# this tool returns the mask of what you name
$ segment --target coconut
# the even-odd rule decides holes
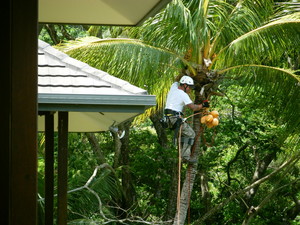
[[[206,122],[213,122],[211,121],[215,118],[211,115],[207,115],[206,120]]]
[[[207,116],[203,116],[202,118],[201,116],[201,122],[202,124],[206,123]]]
[[[215,118],[218,118],[219,114],[217,111],[211,111],[210,114],[211,115]]]
[[[212,123],[213,126],[217,126],[219,124],[219,120],[216,118],[214,118],[211,123]]]
[[[210,122],[206,123],[206,124],[208,128],[212,128],[213,126],[212,122]]]

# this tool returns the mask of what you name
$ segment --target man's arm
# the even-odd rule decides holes
[[[192,110],[194,111],[198,111],[202,109],[203,108],[202,104],[197,104],[192,103],[185,105]]]
[[[203,108],[209,108],[209,103],[206,99],[202,104],[197,104],[191,103],[186,105],[187,107],[194,111],[199,111]]]

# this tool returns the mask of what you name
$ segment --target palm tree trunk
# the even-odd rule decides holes
[[[186,219],[188,210],[189,209],[190,199],[197,172],[197,169],[198,163],[190,164],[186,173],[185,179],[182,187],[179,206],[176,213],[173,225],[183,225]],[[192,148],[192,158],[196,159],[198,161],[200,153],[201,137],[203,130],[200,123],[201,114],[195,114],[193,124],[196,135],[194,145]],[[204,181],[207,182],[207,179]],[[205,183],[203,184],[205,187]]]
[[[190,201],[190,197],[192,192],[195,179],[197,172],[197,167],[198,163],[190,165],[186,173],[186,177],[184,182],[183,185],[180,198],[180,203],[176,213],[173,225],[183,225],[185,222],[187,215],[187,214],[189,207]]]
[[[211,207],[211,196],[209,190],[208,179],[207,172],[205,168],[203,168],[197,171],[198,164],[192,164],[188,168],[183,186],[181,191],[180,204],[177,210],[174,221],[174,225],[183,225],[186,219],[187,214],[189,206],[190,198],[195,180],[197,172],[199,173],[200,177],[201,187],[202,199],[201,199],[205,207],[204,215]],[[205,153],[200,149],[201,145],[201,137],[203,133],[203,128],[201,125],[200,118],[204,115],[201,113],[199,114],[195,114],[193,118],[193,128],[196,134],[194,145],[191,150],[192,158],[194,158],[198,161],[199,157],[201,157]],[[202,102],[203,98],[198,91],[195,94],[195,102]],[[205,96],[210,96],[210,93],[205,93]]]

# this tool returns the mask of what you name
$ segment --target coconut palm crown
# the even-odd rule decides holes
[[[223,95],[222,84],[229,80],[237,82],[244,86],[245,94],[249,96],[255,96],[259,99],[257,107],[267,107],[269,112],[289,125],[290,129],[297,128],[300,122],[299,112],[300,108],[300,79],[293,68],[276,67],[280,61],[287,61],[288,54],[293,50],[299,50],[300,36],[300,13],[295,10],[280,10],[272,0],[244,0],[236,1],[206,0],[173,0],[166,9],[144,23],[142,27],[124,29],[125,38],[107,39],[99,39],[74,45],[68,52],[72,56],[135,84],[143,88],[147,88],[150,93],[157,95],[158,107],[163,107],[166,93],[171,83],[178,74],[184,73],[193,77],[196,83],[195,96],[196,100],[210,99],[212,95]],[[265,104],[266,100],[270,104]]]

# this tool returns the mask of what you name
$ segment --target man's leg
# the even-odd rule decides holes
[[[182,148],[181,155],[182,153],[182,158],[186,160],[190,160],[191,150],[191,146],[192,146],[194,142],[195,134],[194,130],[186,123],[183,123],[182,125],[181,136]]]

